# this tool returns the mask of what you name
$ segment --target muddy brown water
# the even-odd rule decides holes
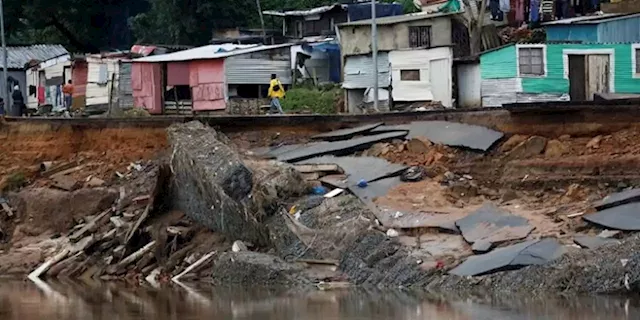
[[[37,285],[31,282],[13,281],[0,281],[0,320],[27,320],[42,319],[127,320],[150,319],[164,320],[219,319],[280,319],[321,320],[340,319],[350,320],[371,319],[375,320],[390,319],[398,320],[431,319],[463,320],[488,319],[495,320],[506,319],[640,319],[640,300],[628,298],[598,297],[556,300],[510,298],[492,301],[479,298],[446,298],[439,296],[415,294],[403,291],[350,289],[341,291],[329,291],[253,288],[217,288],[209,286],[176,285],[159,288],[126,286],[122,284],[41,283]]]

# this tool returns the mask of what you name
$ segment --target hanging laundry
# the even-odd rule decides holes
[[[491,15],[491,20],[498,21],[502,21],[503,19],[503,13],[500,9],[500,1],[502,0],[490,0],[489,3]]]
[[[46,100],[46,98],[45,87],[40,86],[38,87],[37,88],[37,96],[38,104],[41,105],[45,104]]]
[[[540,0],[531,0],[530,3],[530,22],[537,22],[541,19],[539,19],[539,14]]]
[[[499,0],[499,7],[500,11],[505,12],[503,13],[508,13],[510,10],[510,0]]]

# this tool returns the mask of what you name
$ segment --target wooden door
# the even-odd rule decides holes
[[[570,101],[583,101],[587,100],[586,87],[586,60],[584,55],[568,55],[568,64],[570,95]]]
[[[587,100],[593,100],[594,94],[597,93],[609,93],[610,91],[609,85],[610,77],[610,66],[609,55],[596,54],[598,55],[588,55],[587,58],[587,96]]]

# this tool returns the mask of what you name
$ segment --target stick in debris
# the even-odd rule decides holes
[[[135,232],[140,226],[142,223],[147,217],[151,208],[152,204],[153,203],[149,202],[146,207],[144,211],[136,222],[131,228],[126,235],[124,244],[127,245],[130,240]]]
[[[340,194],[344,191],[344,190],[345,189],[337,188],[324,195],[324,198],[332,198]]]
[[[100,214],[92,220],[79,230],[70,235],[69,238],[71,241],[75,242],[85,235],[84,234],[90,230],[101,220],[107,215],[111,213],[112,209],[110,208]]]
[[[55,174],[74,167],[78,166],[78,162],[69,162],[50,169],[43,172],[41,174],[42,177],[49,177]],[[41,170],[43,166],[41,164]],[[45,164],[45,168],[46,170],[46,166]]]
[[[199,266],[207,261],[216,254],[216,250],[211,252],[205,255],[197,261],[192,264],[188,267],[181,273],[172,278],[173,283],[174,282],[179,282],[179,279],[193,270]]]
[[[28,278],[33,281],[35,280],[33,279],[38,279],[44,274],[53,266],[57,263],[64,259],[70,252],[70,250],[69,249],[65,249],[41,265],[35,270],[28,275]]]
[[[149,252],[155,247],[156,241],[152,241],[137,251],[133,253],[121,261],[117,264],[108,268],[107,273],[112,274],[116,273],[119,270],[127,266],[140,258],[144,255]]]

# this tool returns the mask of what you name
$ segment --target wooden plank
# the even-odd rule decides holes
[[[212,257],[216,254],[216,250],[211,252],[205,255],[185,269],[184,271],[172,278],[173,283],[174,282],[179,282],[179,279],[187,274],[202,264],[206,262]]]
[[[48,260],[28,275],[28,278],[33,281],[34,279],[38,279],[44,274],[53,266],[57,263],[64,259],[70,253],[70,249],[64,249],[59,253],[55,255],[55,256]]]
[[[69,238],[72,242],[75,242],[85,235],[84,234],[96,226],[97,223],[109,214],[111,213],[111,207],[103,212],[93,219],[83,227],[79,230],[70,235]]]
[[[320,173],[316,172],[312,173],[303,173],[301,174],[303,179],[307,181],[309,181],[318,180],[320,177]]]
[[[340,168],[335,164],[304,164],[302,165],[295,165],[294,168],[298,171],[302,173],[328,172],[341,172]]]
[[[68,169],[74,168],[74,167],[78,166],[78,162],[70,162],[68,163],[62,164],[51,169],[43,172],[41,174],[42,177],[49,177],[53,175]]]

